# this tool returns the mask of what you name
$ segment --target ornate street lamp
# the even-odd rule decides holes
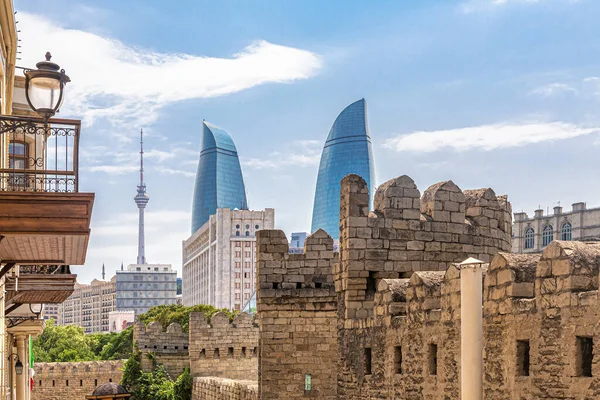
[[[10,361],[10,359],[12,356],[16,356],[15,371],[17,375],[21,375],[23,372],[23,365],[17,353],[13,353],[8,356],[8,360]]]
[[[46,60],[38,62],[36,65],[37,69],[29,69],[25,70],[26,81],[25,84],[26,98],[31,109],[41,116],[45,122],[57,112],[62,104],[65,86],[71,79],[66,75],[64,69],[60,69],[58,64],[51,62],[51,55],[48,51],[45,55]]]

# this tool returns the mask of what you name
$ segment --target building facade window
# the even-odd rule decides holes
[[[534,243],[535,245],[534,238],[534,229],[532,228],[527,228],[524,235],[525,241],[524,245],[525,249],[530,249],[534,248]]]
[[[544,248],[546,245],[550,244],[553,240],[553,227],[550,225],[546,225],[543,229],[542,239]]]
[[[561,232],[561,240],[569,241],[572,240],[572,226],[570,222],[566,222],[562,225]]]
[[[9,144],[9,168],[16,170],[23,170],[27,169],[28,165],[28,148],[25,142],[18,141],[14,141]],[[10,174],[11,180],[10,179],[11,185],[18,186],[26,186],[27,180],[25,174],[21,173],[20,174],[12,173]]]
[[[250,235],[249,231],[246,231],[245,234],[245,236],[249,237]]]

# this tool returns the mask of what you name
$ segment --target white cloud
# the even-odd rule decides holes
[[[530,95],[537,95],[546,98],[568,93],[576,94],[579,92],[575,88],[567,84],[563,83],[553,83],[541,86],[529,92]]]
[[[434,131],[419,131],[401,135],[388,139],[384,143],[383,147],[400,152],[431,152],[449,149],[457,151],[473,150],[477,149],[487,151],[500,148],[519,147],[535,143],[567,139],[599,132],[600,128],[585,128],[571,124],[559,122],[547,123],[511,124],[507,123]]]
[[[240,163],[244,166],[253,169],[273,169],[285,166],[289,166],[293,165],[298,167],[302,167],[318,165],[320,160],[322,142],[315,140],[300,140],[295,141],[282,152],[273,152],[269,154],[269,158],[265,159],[253,158],[242,158]]]
[[[129,46],[115,39],[75,29],[67,29],[50,20],[38,15],[22,12],[19,16],[24,51],[22,65],[33,66],[49,49],[53,55],[53,59],[63,67],[72,80],[68,85],[63,114],[83,115],[88,125],[98,118],[108,118],[114,125],[136,126],[149,124],[156,119],[161,107],[177,101],[199,98],[206,98],[234,93],[265,83],[285,83],[308,78],[316,74],[322,63],[321,57],[310,51],[273,44],[262,40],[256,41],[230,58],[219,58],[186,54],[164,53]]]
[[[139,170],[139,165],[132,164],[128,165],[99,165],[83,168],[86,170],[93,172],[103,172],[108,174],[112,174],[119,175],[132,172]]]
[[[460,4],[460,10],[464,13],[471,13],[485,11],[489,11],[493,10],[498,9],[503,6],[506,6],[512,4],[525,4],[548,3],[552,1],[552,0],[468,0]],[[559,2],[574,3],[578,2],[580,0],[554,0],[555,1]]]
[[[196,174],[194,172],[177,169],[167,168],[161,168],[159,172],[170,175],[181,175],[187,177],[194,177]]]

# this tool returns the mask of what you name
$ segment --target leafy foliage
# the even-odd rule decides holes
[[[60,362],[83,361],[106,360],[125,359],[130,357],[132,351],[133,327],[129,328],[120,333],[92,334],[87,336],[82,328],[74,325],[62,326],[57,326],[52,318],[47,323],[43,332],[33,343],[33,350],[36,362]]]
[[[177,322],[181,325],[183,332],[188,332],[189,322],[189,315],[193,312],[200,312],[204,314],[206,318],[210,320],[213,315],[218,312],[222,312],[229,316],[230,320],[235,316],[237,312],[232,312],[227,309],[218,309],[213,306],[200,304],[201,305],[187,306],[187,307],[180,304],[162,305],[151,307],[148,312],[138,315],[137,319],[145,325],[151,322],[156,321],[160,322],[165,330],[172,322]]]
[[[153,365],[152,372],[143,372],[141,369],[141,352],[136,348],[133,355],[125,362],[121,384],[133,395],[136,400],[191,400],[192,386],[192,379],[188,369],[178,377],[177,381],[171,380],[163,365],[158,363],[152,353],[147,354]]]
[[[193,379],[190,373],[190,369],[186,368],[185,370],[177,379],[174,386],[174,398],[178,400],[191,400],[191,397],[193,385]]]
[[[46,327],[43,332],[33,343],[33,351],[35,356],[35,360],[39,362],[61,362],[84,361],[90,361],[99,359],[92,349],[90,336],[85,335],[83,328],[71,325],[67,326],[56,326],[54,320],[52,319],[47,322]]]

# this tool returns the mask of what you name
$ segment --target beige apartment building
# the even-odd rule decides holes
[[[255,291],[256,233],[259,229],[274,229],[274,209],[267,208],[263,211],[241,210],[231,210],[227,208],[218,208],[216,214],[210,216],[209,220],[189,238],[183,242],[183,273],[182,288],[183,304],[187,306],[198,304],[209,304],[219,308],[241,310]]]
[[[558,206],[553,208],[553,214],[544,215],[544,210],[540,209],[536,210],[532,219],[524,212],[514,213],[512,247],[513,253],[540,253],[551,242],[555,240],[600,241],[600,207],[588,208],[584,202],[573,203],[571,211],[565,213],[562,207]]]
[[[85,333],[108,333],[110,330],[110,313],[116,310],[116,276],[109,281],[105,281],[94,279],[89,285],[85,284],[76,284],[73,294],[66,299],[61,305],[59,325],[77,325],[83,327]]]

